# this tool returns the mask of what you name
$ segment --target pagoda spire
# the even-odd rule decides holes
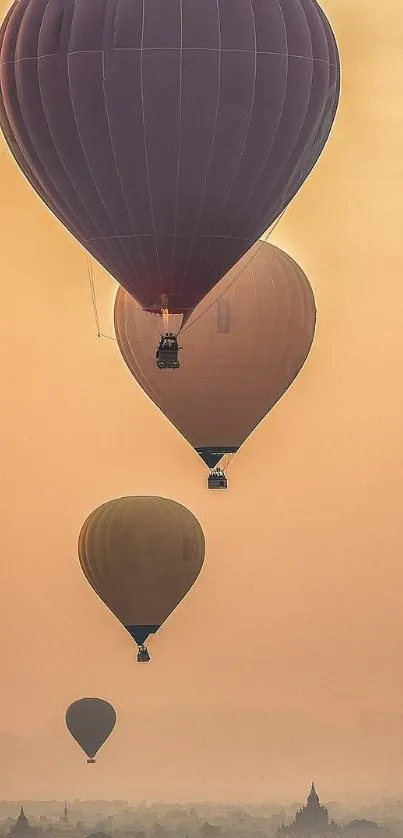
[[[315,789],[315,786],[313,780],[312,783],[310,794],[309,794],[307,802],[309,806],[318,806],[319,804],[319,798]]]

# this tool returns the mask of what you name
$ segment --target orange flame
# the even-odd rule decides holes
[[[162,311],[162,315],[163,323],[165,331],[168,331],[169,317],[169,312],[167,308],[163,308]]]

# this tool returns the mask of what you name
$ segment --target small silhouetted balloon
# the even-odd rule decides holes
[[[111,733],[116,723],[116,712],[110,703],[102,699],[89,697],[77,700],[71,704],[67,710],[65,719],[68,730],[87,756],[89,761],[93,761],[97,753]]]

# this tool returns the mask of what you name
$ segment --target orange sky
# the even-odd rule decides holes
[[[363,798],[372,792],[401,793],[403,761],[402,592],[403,580],[401,506],[403,476],[403,285],[401,267],[403,155],[403,19],[400,0],[326,0],[323,4],[332,21],[341,50],[344,87],[335,129],[318,166],[276,229],[272,240],[296,259],[312,282],[318,305],[318,328],[313,350],[296,383],[232,461],[228,493],[207,493],[204,464],[131,379],[114,341],[96,339],[84,252],[33,193],[2,143],[0,150],[0,207],[2,300],[0,310],[1,394],[0,627],[0,797],[102,797],[156,800],[212,799],[253,801],[304,795],[313,776],[324,798]],[[153,663],[139,668],[130,638],[89,589],[79,569],[75,546],[82,521],[99,503],[124,494],[159,494],[183,502],[198,516],[207,537],[206,567],[190,595],[151,643]],[[97,695],[113,702],[119,721],[96,766],[89,767],[63,727],[66,705],[82,695]],[[116,284],[97,266],[95,273],[103,329],[113,335],[112,308]]]

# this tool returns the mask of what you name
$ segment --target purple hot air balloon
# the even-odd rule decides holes
[[[315,0],[17,0],[3,24],[1,54],[1,124],[12,154],[34,188],[64,225],[147,311],[190,312],[282,212],[308,175],[326,143],[337,108],[340,82],[338,51],[329,22]]]

